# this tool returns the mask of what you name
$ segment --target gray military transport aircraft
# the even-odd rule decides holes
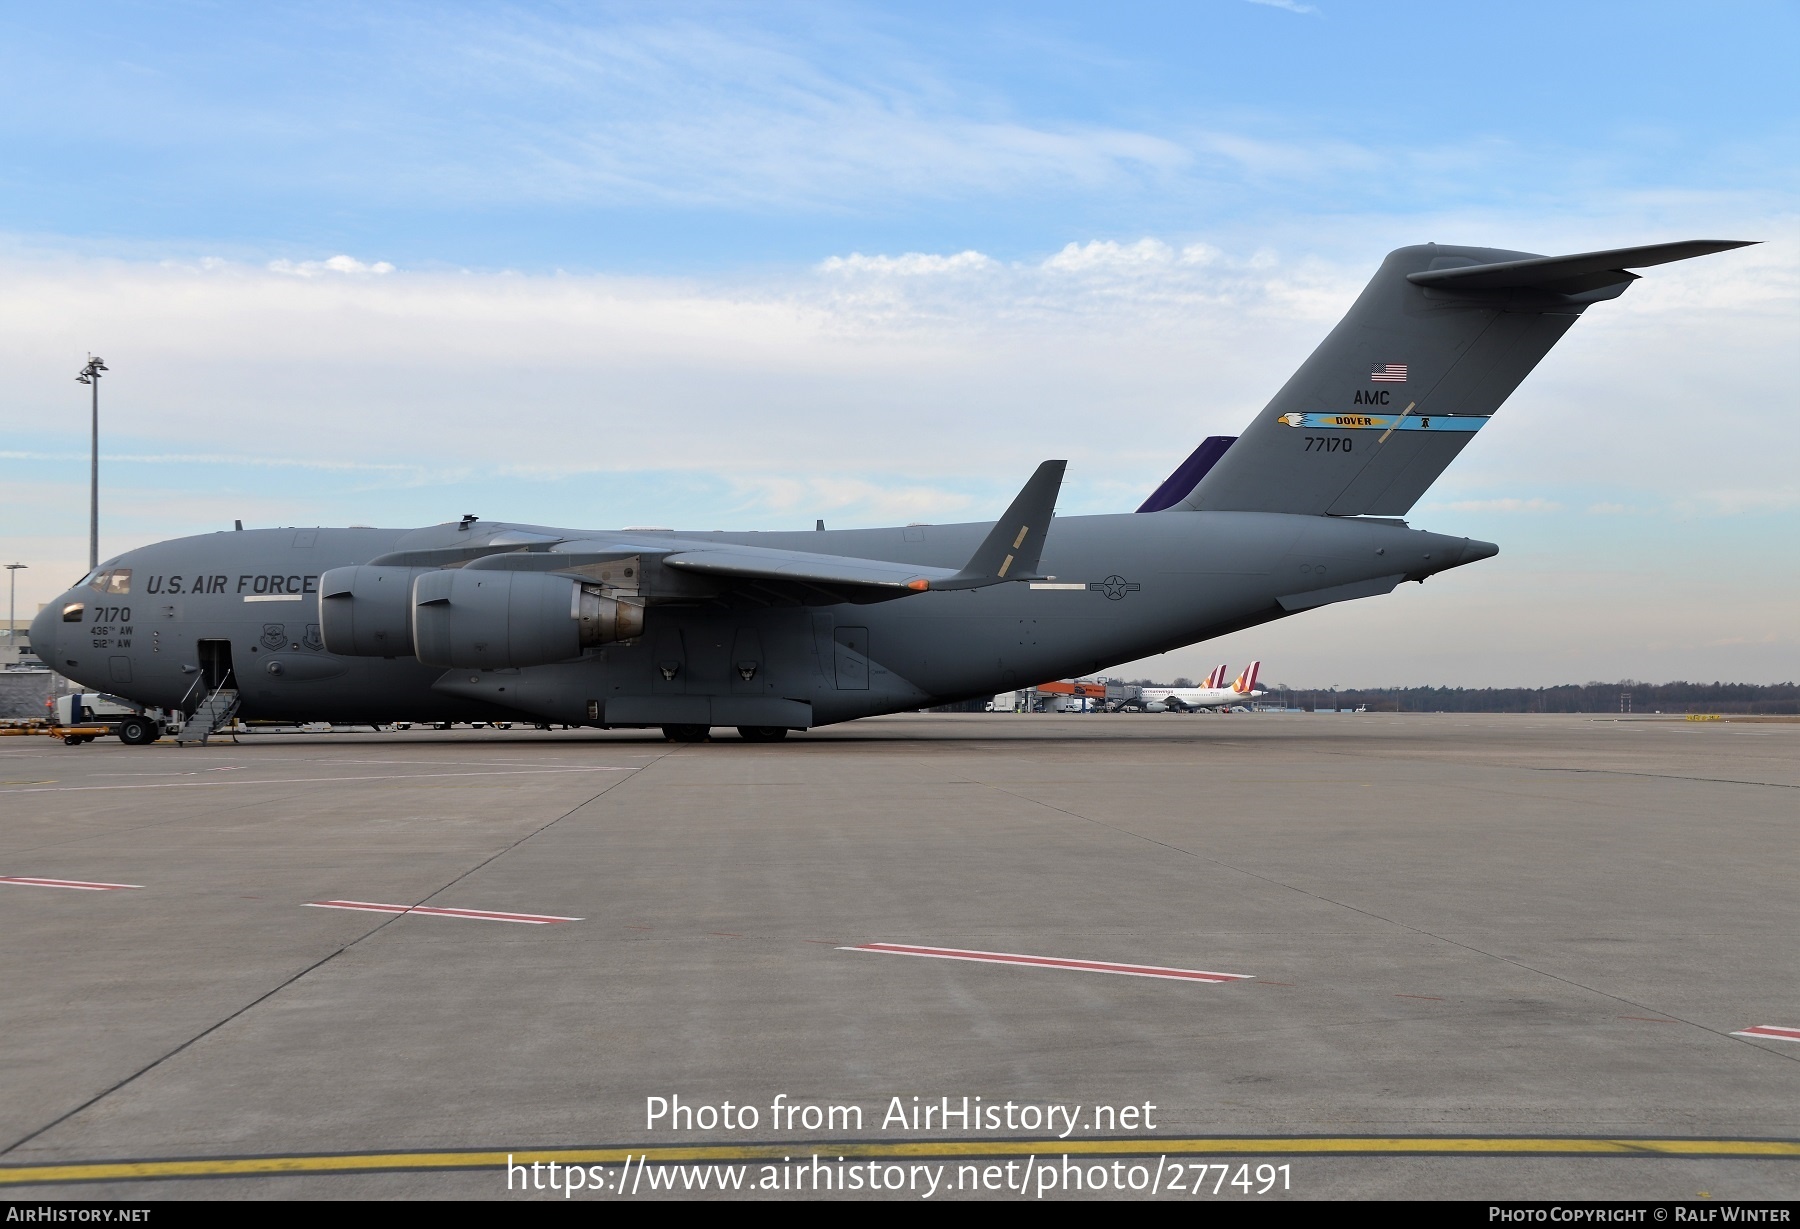
[[[1587,306],[1620,296],[1640,268],[1745,246],[1734,241],[1690,241],[1559,257],[1431,244],[1391,252],[1350,311],[1240,437],[1207,438],[1135,513],[1052,518],[1065,462],[1044,461],[998,522],[814,532],[588,531],[476,519],[414,529],[274,529],[218,533],[149,545],[106,562],[36,617],[30,643],[68,678],[143,706],[144,717],[117,725],[126,743],[153,742],[167,713],[186,713],[181,740],[202,740],[231,718],[359,723],[525,720],[587,726],[657,728],[674,741],[701,741],[714,726],[735,726],[745,739],[767,742],[810,727],[992,694],[1056,677],[1084,674],[1338,602],[1368,597],[1498,553],[1494,544],[1412,529],[1401,519]]]

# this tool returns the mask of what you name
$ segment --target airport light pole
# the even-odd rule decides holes
[[[87,363],[76,378],[77,383],[91,385],[92,395],[90,489],[90,572],[98,567],[98,391],[101,374],[109,370],[101,358],[90,353]]]
[[[29,566],[16,562],[5,565],[9,575],[9,616],[7,630],[8,648],[16,647],[16,572]]]

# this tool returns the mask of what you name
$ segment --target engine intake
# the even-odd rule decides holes
[[[425,569],[364,565],[327,570],[320,577],[320,630],[326,650],[332,654],[354,656],[409,657],[414,653],[411,620],[411,600],[414,581]]]
[[[414,581],[411,612],[414,653],[421,662],[438,667],[483,669],[542,665],[577,657],[585,647],[637,637],[643,630],[644,608],[639,602],[608,597],[600,587],[582,584],[568,577],[536,572],[456,569],[424,572]]]

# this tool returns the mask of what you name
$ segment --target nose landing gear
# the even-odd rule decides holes
[[[162,732],[155,722],[143,717],[129,717],[119,722],[115,732],[123,744],[134,746],[147,745],[156,741]]]

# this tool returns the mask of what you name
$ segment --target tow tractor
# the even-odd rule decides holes
[[[72,746],[93,741],[100,736],[112,734],[128,745],[145,745],[155,741],[174,725],[161,710],[149,708],[118,697],[101,693],[72,693],[57,698],[48,718],[4,723],[0,728],[0,735],[40,735],[61,738],[64,743]]]

